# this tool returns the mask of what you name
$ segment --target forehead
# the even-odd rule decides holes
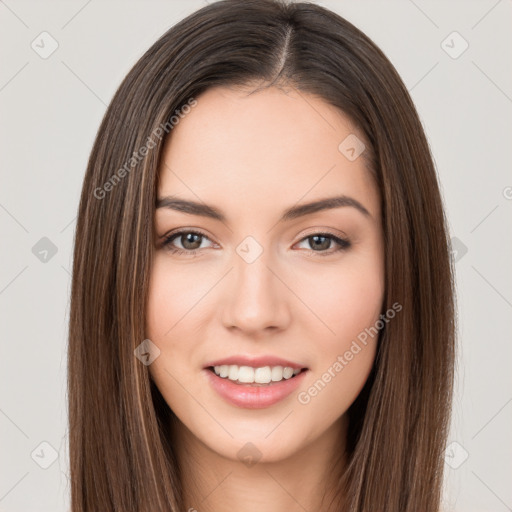
[[[245,90],[217,87],[208,90],[197,98],[197,104],[173,128],[166,142],[160,170],[159,196],[169,195],[206,200],[221,205],[229,200],[257,209],[258,200],[264,197],[267,202],[282,205],[323,197],[337,193],[350,195],[363,202],[373,215],[378,209],[378,194],[373,180],[362,155],[352,161],[339,147],[349,137],[363,138],[360,132],[343,113],[317,97],[292,89],[283,90],[273,87],[250,94]]]

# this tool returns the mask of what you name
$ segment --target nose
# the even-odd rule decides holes
[[[237,330],[251,336],[256,336],[273,331],[285,330],[290,322],[290,297],[292,293],[287,286],[284,279],[279,275],[268,260],[265,250],[262,255],[250,264],[236,254],[234,256],[234,268],[228,277],[230,284],[225,291],[227,298],[222,314],[222,320],[225,327],[231,330]]]

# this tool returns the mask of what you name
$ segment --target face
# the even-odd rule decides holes
[[[197,105],[175,126],[165,145],[158,192],[160,203],[154,214],[156,236],[146,316],[146,335],[161,351],[148,368],[154,381],[187,434],[224,458],[240,459],[251,442],[262,461],[277,461],[295,454],[334,430],[363,387],[374,361],[378,336],[368,336],[368,330],[380,320],[384,290],[383,242],[379,194],[359,148],[363,136],[344,114],[318,98],[295,91],[270,88],[249,96],[240,90],[213,87],[197,98]],[[302,205],[340,196],[345,197],[328,208],[299,209]]]

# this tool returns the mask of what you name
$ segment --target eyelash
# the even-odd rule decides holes
[[[192,230],[183,230],[169,234],[164,237],[163,247],[172,254],[185,255],[194,258],[201,249],[186,250],[171,246],[173,241],[181,235],[186,234],[192,234],[200,236],[209,240],[209,239],[203,232]],[[328,238],[334,241],[340,247],[333,251],[310,251],[314,253],[313,257],[320,256],[328,256],[343,250],[347,250],[351,245],[350,240],[340,238],[329,232],[320,232],[316,233],[313,233],[301,239],[298,243],[302,242],[315,236],[320,236]]]

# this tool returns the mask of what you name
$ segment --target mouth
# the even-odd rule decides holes
[[[287,362],[293,366],[283,366],[274,363],[262,367],[256,362],[257,366],[239,365],[234,364],[208,365],[203,370],[206,380],[219,397],[229,404],[244,409],[263,409],[279,403],[286,403],[286,399],[300,387],[310,369]]]
[[[295,378],[300,374],[307,371],[307,368],[303,368],[277,365],[275,366],[268,366],[255,367],[243,365],[216,365],[205,368],[218,377],[222,379],[228,380],[237,385],[248,387],[266,387],[274,385],[283,381],[287,381]]]

